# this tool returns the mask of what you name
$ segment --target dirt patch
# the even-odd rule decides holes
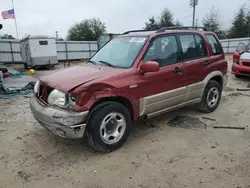
[[[168,125],[172,127],[177,127],[191,129],[206,129],[206,124],[200,120],[198,119],[200,118],[185,116],[177,116],[175,117],[168,122]]]

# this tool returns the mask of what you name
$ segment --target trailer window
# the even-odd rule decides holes
[[[42,45],[48,45],[48,41],[39,41],[39,44]]]

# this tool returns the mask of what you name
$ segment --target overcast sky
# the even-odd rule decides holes
[[[87,18],[98,17],[106,24],[108,32],[114,33],[118,33],[133,29],[140,29],[143,27],[149,16],[158,16],[164,8],[167,8],[173,12],[175,20],[176,18],[185,25],[192,25],[192,10],[189,6],[190,0],[14,0],[15,11],[20,38],[27,34],[38,35],[55,35],[55,30],[59,31],[59,36],[65,38],[68,28],[73,24]],[[199,4],[197,7],[196,17],[200,23],[203,16],[214,6],[220,10],[220,20],[224,28],[230,27],[231,20],[232,20],[239,7],[245,3],[250,7],[250,0],[199,0]],[[0,21],[4,27],[0,32],[0,34],[8,33],[16,37],[14,20],[3,20],[1,16]],[[12,8],[11,0],[0,0],[0,11],[7,10]]]

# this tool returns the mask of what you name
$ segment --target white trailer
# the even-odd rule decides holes
[[[56,45],[56,41],[54,37],[46,36],[30,36],[29,34],[29,36],[25,38],[20,41],[21,56],[23,60],[26,69],[27,68],[45,67],[49,68],[54,67],[58,62]]]

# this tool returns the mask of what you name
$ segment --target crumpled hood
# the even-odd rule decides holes
[[[83,84],[94,80],[103,76],[112,75],[114,75],[111,73],[119,72],[121,72],[116,69],[108,67],[92,65],[87,64],[85,65],[79,66],[75,66],[67,68],[52,72],[49,74],[45,75],[40,78],[41,82],[51,87],[67,92],[76,87]]]

